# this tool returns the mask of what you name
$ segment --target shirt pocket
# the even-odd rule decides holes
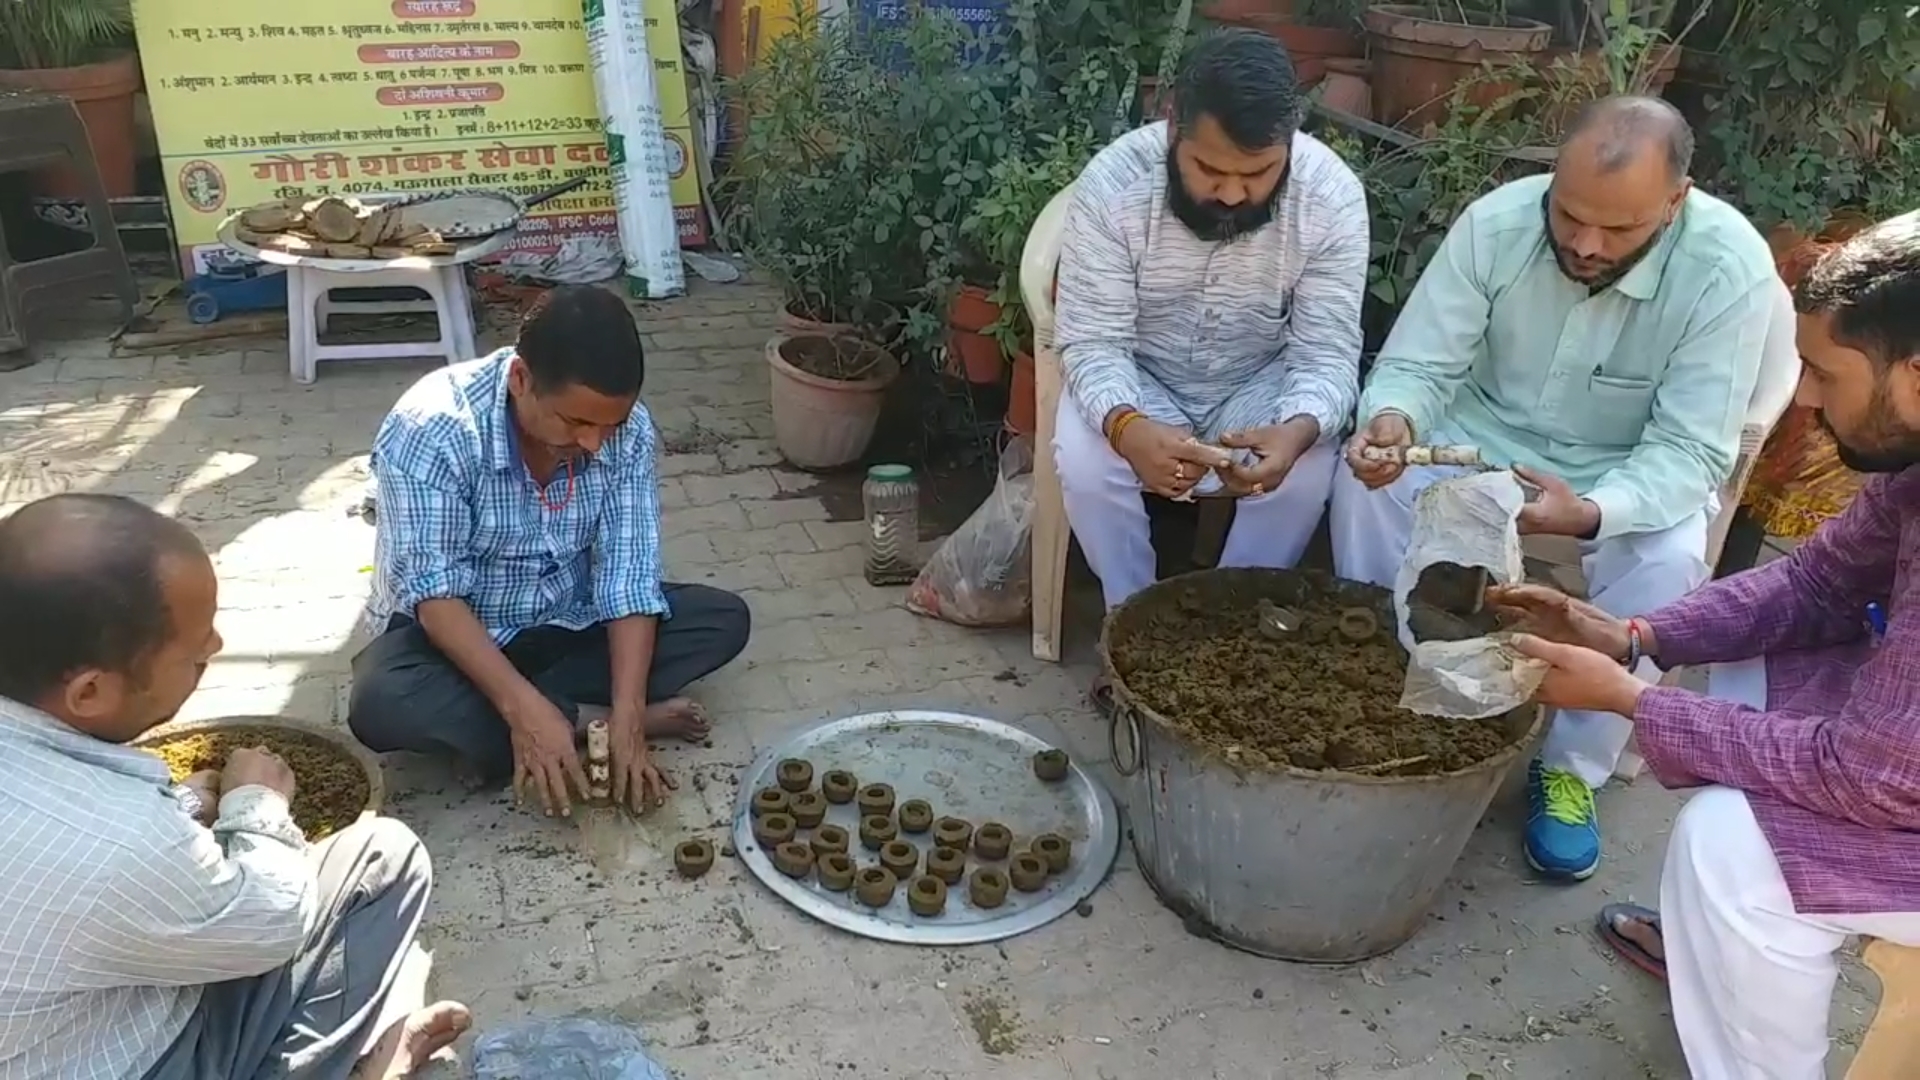
[[[1230,335],[1244,339],[1249,344],[1249,351],[1271,355],[1279,351],[1284,344],[1292,319],[1290,296],[1283,293],[1239,308],[1227,329]]]
[[[1589,376],[1587,401],[1575,412],[1577,418],[1573,426],[1583,442],[1603,447],[1632,448],[1641,442],[1650,418],[1658,381],[1650,378],[1596,373]]]

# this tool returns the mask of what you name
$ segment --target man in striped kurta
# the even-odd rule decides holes
[[[1067,220],[1058,278],[1056,342],[1066,379],[1056,426],[1055,449],[1068,518],[1111,608],[1153,582],[1156,573],[1142,491],[1169,497],[1226,494],[1240,497],[1220,565],[1290,567],[1300,559],[1328,501],[1337,456],[1333,448],[1356,402],[1369,232],[1364,190],[1354,173],[1326,146],[1295,128],[1303,110],[1291,61],[1276,39],[1251,31],[1224,31],[1199,42],[1177,78],[1174,118],[1126,134],[1096,156],[1077,182]]]

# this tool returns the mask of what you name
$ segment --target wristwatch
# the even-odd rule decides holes
[[[184,785],[175,785],[170,789],[172,794],[190,818],[199,821],[206,808],[206,804],[199,791]]]

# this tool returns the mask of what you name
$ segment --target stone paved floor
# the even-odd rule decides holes
[[[684,1080],[873,1077],[1167,1080],[1332,1077],[1683,1077],[1661,989],[1611,958],[1588,935],[1591,915],[1604,901],[1654,898],[1662,840],[1677,801],[1649,781],[1603,795],[1611,858],[1593,884],[1564,889],[1531,883],[1517,857],[1519,807],[1510,790],[1487,816],[1421,934],[1398,952],[1358,967],[1321,968],[1262,961],[1197,939],[1155,901],[1126,852],[1085,915],[996,946],[923,950],[852,939],[803,920],[730,865],[690,885],[659,869],[599,871],[576,828],[516,811],[494,793],[468,793],[440,768],[395,762],[391,808],[430,843],[439,876],[429,927],[440,993],[469,1000],[482,1023],[597,1009],[642,1024],[658,1054]],[[859,576],[858,524],[833,520],[812,479],[781,468],[771,443],[761,348],[773,321],[770,297],[744,286],[710,287],[640,313],[649,349],[648,399],[675,452],[662,462],[671,573],[742,591],[752,604],[757,633],[746,655],[698,689],[718,718],[712,748],[665,747],[661,755],[683,782],[667,813],[641,830],[643,855],[690,829],[717,836],[730,813],[731,777],[760,748],[807,721],[882,707],[933,706],[979,711],[1060,740],[1109,779],[1104,734],[1083,706],[1093,624],[1077,621],[1063,667],[1032,661],[1025,632],[973,633],[914,617]],[[407,361],[326,367],[310,388],[290,383],[283,343],[256,338],[188,352],[113,356],[99,334],[53,344],[40,365],[0,377],[0,509],[60,490],[108,490],[149,500],[191,522],[218,557],[227,648],[189,708],[192,716],[278,713],[339,725],[372,548],[372,529],[347,513],[364,483],[367,441],[387,407],[426,367]],[[1834,1018],[1843,1042],[1858,1038],[1873,980],[1850,967]]]

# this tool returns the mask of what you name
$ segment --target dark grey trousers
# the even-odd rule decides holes
[[[491,704],[410,617],[395,615],[384,632],[353,658],[348,726],[362,743],[376,752],[408,751],[455,756],[474,767],[486,783],[503,783],[511,778],[513,757],[509,729]],[[746,602],[732,593],[700,584],[665,585],[672,615],[660,624],[646,692],[650,703],[678,696],[687,685],[727,664],[746,646],[752,624]],[[605,706],[611,703],[611,660],[604,625],[576,631],[546,625],[520,632],[503,650],[511,664],[576,724],[581,704]]]
[[[431,866],[425,847],[405,825],[393,819],[371,817],[313,846],[318,879],[319,917],[292,962],[264,975],[209,985],[182,1035],[146,1075],[146,1080],[347,1080],[370,1041],[424,914],[431,886]]]

